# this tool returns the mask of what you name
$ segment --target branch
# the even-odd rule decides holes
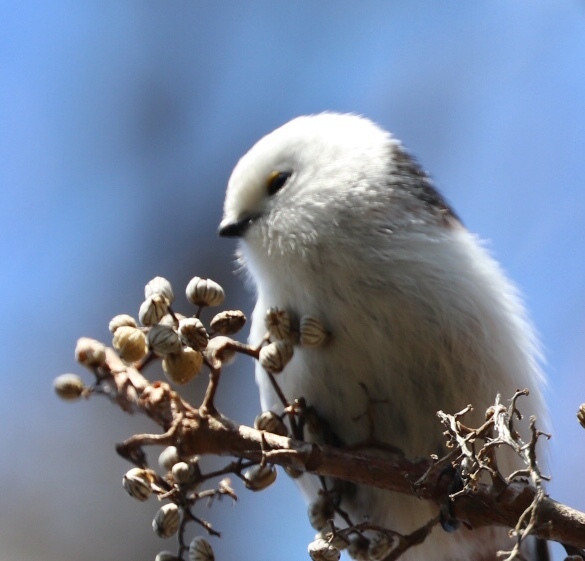
[[[487,526],[515,527],[534,502],[538,501],[537,517],[531,529],[532,535],[585,549],[585,514],[552,500],[526,480],[515,480],[503,485],[474,484],[474,492],[458,492],[452,497],[449,478],[444,477],[444,462],[427,459],[384,459],[361,452],[301,441],[238,424],[209,407],[196,408],[187,403],[165,382],[149,383],[136,368],[125,363],[110,348],[101,354],[95,350],[104,346],[90,339],[80,339],[76,353],[79,361],[92,369],[98,381],[95,387],[87,389],[85,394],[103,393],[128,412],[141,411],[155,421],[165,431],[163,435],[136,435],[118,446],[118,452],[140,466],[144,465],[143,445],[173,444],[186,456],[207,454],[236,457],[254,462],[274,464],[290,469],[415,496],[442,505],[451,501],[450,511],[457,520],[472,528]],[[216,384],[218,375],[211,378]]]

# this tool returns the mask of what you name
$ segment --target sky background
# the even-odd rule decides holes
[[[391,131],[417,156],[470,229],[480,234],[521,289],[545,347],[549,384],[547,392],[553,434],[550,490],[553,497],[585,511],[585,434],[574,418],[585,393],[585,2],[574,0],[417,0],[371,1],[118,1],[0,2],[0,308],[5,321],[0,327],[3,389],[0,393],[0,497],[0,561],[31,559],[101,561],[105,558],[144,561],[175,545],[154,537],[150,526],[157,502],[139,503],[126,496],[120,481],[129,465],[115,455],[113,443],[153,427],[147,419],[127,417],[103,399],[66,405],[52,394],[51,380],[61,372],[85,373],[73,362],[75,340],[84,334],[109,342],[108,320],[119,312],[137,314],[146,281],[159,274],[171,279],[179,295],[177,309],[187,308],[182,289],[193,275],[211,276],[227,288],[226,307],[251,311],[252,297],[233,273],[234,242],[216,238],[226,181],[237,159],[261,136],[299,114],[333,110],[364,114]],[[239,504],[219,503],[198,513],[211,519],[225,537],[213,541],[217,559],[304,559],[314,532],[306,521],[305,507],[293,484],[281,474],[276,485],[260,495],[241,491]],[[242,358],[223,377],[219,407],[237,421],[251,423],[259,407],[250,363]],[[193,400],[201,399],[198,387],[186,391]]]

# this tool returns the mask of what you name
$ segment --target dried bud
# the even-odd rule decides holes
[[[157,324],[164,316],[167,312],[169,305],[169,301],[163,294],[155,293],[146,298],[144,302],[141,305],[139,311],[139,319],[143,326],[151,326]]]
[[[114,334],[112,344],[122,359],[130,362],[134,362],[144,357],[148,351],[147,346],[146,337],[142,331],[138,328],[127,326],[122,326],[117,328]]]
[[[350,543],[347,549],[349,556],[357,561],[369,561],[368,550],[369,542],[366,538],[361,535],[355,535],[350,538]]]
[[[186,317],[179,313],[174,312],[173,314],[169,313],[165,314],[157,324],[164,325],[174,328],[177,328],[178,322],[182,319]]]
[[[152,489],[151,484],[154,478],[153,472],[149,470],[138,468],[132,468],[124,475],[122,483],[124,488],[130,496],[140,501],[146,501],[152,493]]]
[[[288,436],[288,430],[282,419],[275,413],[271,411],[265,411],[257,416],[254,421],[254,428],[282,436]]]
[[[172,466],[172,475],[175,482],[181,485],[189,485],[200,482],[201,474],[197,460],[189,462],[180,461]]]
[[[328,333],[322,323],[317,319],[311,316],[303,316],[300,321],[300,342],[302,346],[313,347],[321,346],[326,340],[328,336]]]
[[[304,471],[301,470],[290,466],[286,466],[285,465],[284,470],[288,476],[292,479],[297,479],[303,475]]]
[[[196,306],[209,306],[211,307],[220,305],[223,301],[225,296],[223,289],[220,285],[213,280],[199,277],[194,277],[188,284],[186,290],[186,296],[190,303]]]
[[[180,319],[178,331],[182,342],[187,346],[200,351],[204,350],[207,347],[209,338],[206,330],[202,322],[197,318],[188,318]]]
[[[113,335],[117,328],[123,326],[137,327],[137,323],[133,317],[127,314],[119,314],[114,317],[109,323],[109,330]]]
[[[330,544],[340,551],[345,550],[349,545],[350,541],[336,530],[335,536],[331,531],[321,532],[316,535],[315,539],[321,537],[328,541]]]
[[[168,280],[162,277],[158,276],[147,283],[145,287],[145,298],[155,294],[162,294],[167,300],[170,306],[174,300],[174,295],[171,284]]]
[[[370,538],[370,542],[368,548],[368,556],[371,561],[383,561],[390,553],[393,547],[393,540],[387,535],[381,532],[377,532]]]
[[[228,348],[227,345],[233,341],[229,337],[221,336],[217,336],[210,340],[205,351],[206,356],[216,369],[217,368],[229,364],[234,360],[236,353],[233,349]]]
[[[203,356],[199,351],[186,347],[178,353],[166,355],[163,359],[162,366],[167,378],[172,382],[179,384],[185,384],[194,378],[200,372],[203,362]]]
[[[84,366],[90,369],[101,366],[104,364],[106,356],[106,349],[104,345],[92,339],[83,337],[78,340],[75,351],[75,356],[77,361]]]
[[[259,355],[259,360],[262,367],[268,372],[275,374],[280,373],[291,359],[293,355],[293,346],[287,341],[278,340],[261,348]]]
[[[256,491],[262,490],[270,486],[276,480],[277,474],[275,466],[267,464],[263,465],[259,465],[249,468],[244,474],[244,484],[249,490]]]
[[[287,311],[273,307],[270,307],[265,314],[265,325],[267,330],[271,337],[277,340],[284,340],[288,338],[290,334],[290,326],[291,322],[290,317]]]
[[[191,542],[189,546],[189,561],[214,561],[214,553],[212,547],[206,539],[202,537],[195,537]]]
[[[79,398],[83,393],[85,386],[81,378],[75,374],[62,374],[54,379],[53,383],[53,387],[56,393],[61,399],[68,400],[74,400]]]
[[[176,446],[168,446],[161,452],[159,456],[158,461],[160,468],[167,471],[171,471],[172,467],[178,462],[180,461],[179,455]]]
[[[234,501],[238,499],[235,492],[231,485],[231,481],[229,478],[225,478],[220,481],[218,485],[218,489],[221,493],[230,496]]]
[[[177,556],[170,552],[166,551],[160,551],[155,558],[155,561],[180,561],[180,560]]]
[[[172,327],[158,324],[151,327],[148,333],[148,343],[150,348],[156,353],[160,355],[166,355],[180,352],[182,347],[179,336]]]
[[[310,503],[307,511],[310,524],[315,530],[320,531],[325,528],[329,520],[333,518],[335,514],[334,505],[328,496],[323,495],[319,495],[316,500]]]
[[[174,479],[177,484],[186,483],[189,479],[192,473],[192,469],[190,465],[186,462],[180,461],[172,466],[172,474]]]
[[[326,540],[322,538],[318,538],[309,544],[308,549],[308,553],[313,561],[338,561],[341,555],[340,551]]]
[[[164,504],[158,511],[152,523],[153,530],[160,538],[169,538],[177,532],[180,521],[180,514],[179,509],[175,503]]]
[[[578,410],[577,415],[578,420],[582,427],[585,428],[585,403],[581,404]]]
[[[242,311],[236,310],[232,310],[228,311],[224,311],[216,315],[212,320],[210,324],[211,330],[215,333],[222,335],[233,335],[242,329],[246,322],[246,318]]]

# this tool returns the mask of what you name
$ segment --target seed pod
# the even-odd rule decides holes
[[[250,490],[255,491],[259,491],[264,489],[271,485],[276,480],[277,474],[275,466],[267,464],[263,465],[259,465],[249,468],[244,474],[244,485]]]
[[[265,325],[267,330],[271,337],[277,340],[284,340],[288,338],[290,334],[290,325],[291,323],[290,316],[287,311],[274,307],[270,307],[265,314]]]
[[[124,488],[130,496],[140,501],[146,501],[152,493],[152,489],[151,484],[153,480],[153,474],[151,471],[139,468],[132,468],[124,475],[122,483]]]
[[[160,355],[166,355],[180,352],[182,347],[179,335],[174,330],[174,329],[168,326],[158,324],[151,327],[148,333],[148,343],[150,348],[156,353]]]
[[[225,345],[233,341],[229,337],[221,336],[217,336],[210,340],[204,354],[216,368],[229,364],[235,359],[236,352],[233,350],[226,347]]]
[[[155,558],[155,561],[180,561],[178,557],[176,557],[173,553],[166,551],[160,551]]]
[[[338,561],[341,555],[340,551],[323,538],[318,538],[309,544],[308,549],[308,553],[313,561]]]
[[[259,357],[260,363],[265,370],[273,374],[280,373],[291,359],[293,355],[293,346],[287,341],[278,340],[265,346],[260,350]]]
[[[167,446],[160,454],[158,460],[159,465],[162,470],[170,471],[175,464],[180,461],[179,455],[176,446]]]
[[[232,335],[240,331],[246,323],[246,318],[242,311],[236,310],[232,310],[228,311],[224,311],[218,314],[211,320],[210,324],[211,330],[215,333],[222,335]]]
[[[151,326],[157,324],[164,316],[167,312],[169,305],[169,301],[163,294],[155,293],[146,298],[144,302],[141,305],[139,311],[139,320],[143,326]]]
[[[189,546],[189,561],[214,561],[214,553],[212,547],[206,539],[202,537],[195,537],[191,542]]]
[[[585,428],[585,403],[581,404],[578,410],[577,415],[578,420],[582,427]]]
[[[265,411],[257,416],[254,421],[254,428],[282,436],[288,436],[288,430],[282,419],[275,413],[271,411]]]
[[[322,345],[326,340],[328,336],[328,333],[322,323],[317,318],[310,316],[303,316],[300,321],[300,330],[299,334],[300,338],[300,342],[302,346],[311,347],[317,347]]]
[[[54,390],[59,397],[64,400],[74,400],[80,397],[83,393],[85,386],[81,377],[75,374],[62,374],[54,379],[53,384]]]
[[[179,335],[183,344],[196,350],[202,351],[207,347],[209,338],[208,334],[202,322],[197,318],[191,317],[193,318],[188,318],[180,319],[178,330]]]
[[[167,300],[170,306],[174,300],[174,295],[171,284],[168,280],[163,277],[157,276],[147,283],[145,287],[145,298],[155,294],[162,294]]]
[[[334,506],[330,498],[324,495],[319,495],[316,500],[310,503],[308,507],[307,512],[310,524],[315,530],[320,531],[327,526],[328,521],[334,517],[335,513]]]
[[[152,524],[153,530],[160,538],[169,538],[177,532],[180,521],[180,512],[178,506],[172,502],[164,505],[159,509],[154,518]]]
[[[109,330],[113,335],[117,328],[123,326],[137,327],[137,323],[133,317],[127,314],[119,314],[114,317],[109,323]]]
[[[195,378],[200,371],[203,363],[203,357],[201,353],[185,346],[179,353],[166,355],[163,359],[162,366],[167,378],[172,382],[179,384],[184,384]]]
[[[90,338],[83,337],[78,340],[75,351],[75,357],[78,362],[89,369],[102,366],[104,364],[106,356],[106,349],[104,345]]]
[[[382,532],[376,532],[373,537],[370,538],[370,542],[368,548],[368,556],[371,561],[381,561],[387,557],[393,548],[393,542],[391,538]]]
[[[190,303],[196,306],[209,306],[211,307],[220,305],[223,301],[225,297],[223,289],[220,285],[213,280],[195,276],[188,284],[186,290],[186,296]]]
[[[134,362],[144,357],[147,352],[147,344],[145,334],[138,328],[127,326],[122,326],[117,328],[114,334],[112,344],[122,359],[130,362]]]

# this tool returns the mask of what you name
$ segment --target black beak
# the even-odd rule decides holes
[[[218,230],[218,234],[222,237],[226,237],[235,238],[243,237],[255,218],[256,217],[248,215],[236,221],[223,221],[220,225]]]

